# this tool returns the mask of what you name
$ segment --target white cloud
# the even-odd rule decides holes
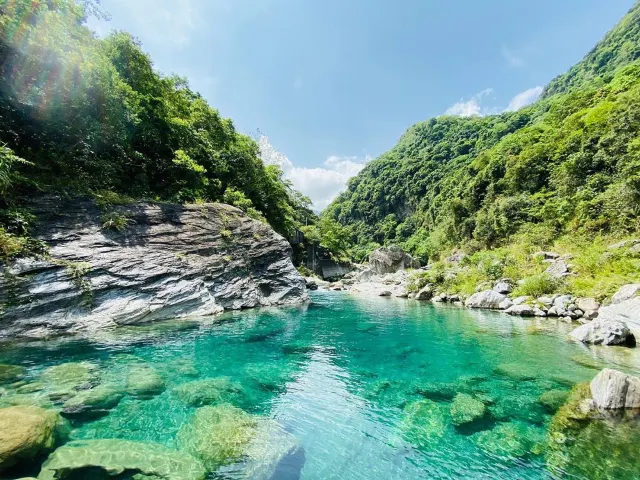
[[[295,188],[310,197],[316,210],[321,210],[327,207],[331,202],[345,187],[348,180],[359,173],[372,157],[357,157],[353,156],[341,157],[333,155],[328,157],[322,167],[309,168],[296,166],[283,154],[277,151],[270,143],[268,137],[262,135],[258,141],[263,161],[268,164],[275,164],[281,167],[286,178],[290,180]]]
[[[482,101],[493,92],[493,89],[489,88],[474,95],[467,100],[463,99],[451,106],[445,111],[445,115],[450,115],[463,117],[482,116],[487,114],[494,113],[493,110],[482,106]]]
[[[516,111],[528,105],[534,103],[538,99],[541,94],[543,90],[543,86],[537,86],[519,93],[513,97],[505,111]]]
[[[192,34],[196,27],[198,17],[196,6],[197,0],[105,0],[102,7],[113,16],[113,23],[117,23],[117,28],[123,28],[142,40],[145,44],[152,43],[168,46],[183,47],[190,43]],[[90,17],[87,23],[99,36],[103,36],[116,26],[111,23]]]
[[[521,68],[525,66],[525,60],[519,56],[514,52],[507,47],[503,45],[501,48],[501,53],[503,57],[507,62],[510,67],[515,68]]]

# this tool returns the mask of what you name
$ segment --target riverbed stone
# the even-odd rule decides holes
[[[3,384],[15,382],[23,378],[26,374],[26,369],[21,366],[6,364],[0,364],[0,384]]]
[[[472,295],[466,300],[465,305],[469,308],[499,309],[500,305],[507,297],[504,295],[493,290],[484,290],[486,291],[479,292]]]
[[[601,345],[616,345],[635,346],[635,338],[628,327],[625,322],[614,320],[607,320],[598,318],[581,326],[570,332],[569,336],[575,340],[586,344]]]
[[[144,399],[148,399],[163,392],[166,387],[165,380],[154,368],[146,366],[138,366],[133,368],[132,368],[128,375],[126,383],[126,392],[130,395]]]
[[[453,424],[457,426],[465,426],[483,418],[487,412],[486,407],[482,402],[472,397],[471,395],[460,393],[453,400],[450,410]]]
[[[536,315],[532,306],[525,304],[521,304],[519,305],[514,305],[505,310],[505,313],[516,316],[527,316],[527,317]]]
[[[240,409],[229,404],[222,404],[214,406],[207,406],[199,408],[187,423],[180,428],[177,437],[178,444],[182,450],[186,451],[202,461],[206,468],[211,471],[215,471],[220,466],[238,461],[242,458],[245,448],[255,437],[257,432],[258,420]]]
[[[209,405],[224,403],[234,403],[243,397],[244,393],[242,386],[238,383],[233,381],[228,377],[216,377],[188,382],[178,386],[172,390],[173,394],[189,406],[199,407]]]
[[[413,402],[405,406],[403,413],[403,417],[400,428],[405,439],[413,445],[424,447],[437,445],[445,434],[448,422],[445,413],[439,403],[426,399]]]
[[[476,434],[475,439],[478,446],[486,452],[496,456],[508,459],[512,459],[524,457],[536,450],[535,447],[540,446],[544,443],[544,433],[529,424],[522,422],[509,422],[499,424],[493,428]]]
[[[499,293],[504,294],[508,294],[512,292],[513,291],[513,287],[511,282],[505,279],[498,282],[494,285],[493,290]]]
[[[86,474],[92,475],[101,475],[94,478],[107,478],[111,477],[156,480],[205,480],[206,472],[202,464],[188,453],[175,451],[155,443],[113,439],[102,439],[100,440],[79,440],[71,442],[55,450],[43,465],[37,480],[57,480],[69,478],[87,478]],[[131,476],[121,477],[126,474]]]
[[[55,445],[63,440],[68,433],[68,427],[66,423],[57,412],[40,408],[35,406],[14,406],[0,409],[0,471],[21,463],[29,463],[34,458],[53,449]]]
[[[50,367],[44,370],[40,376],[40,381],[45,384],[50,397],[53,399],[67,399],[74,395],[79,390],[89,388],[98,381],[98,370],[97,365],[89,362],[68,362]]]
[[[545,392],[539,397],[539,402],[550,412],[554,413],[567,401],[569,394],[568,390],[553,389]]]
[[[434,292],[432,287],[428,285],[424,287],[418,291],[415,297],[416,300],[422,301],[426,301],[430,300],[433,296]]]
[[[590,385],[591,395],[596,407],[607,410],[620,409],[640,409],[640,378],[620,372],[616,370],[605,368],[592,381]]]
[[[106,385],[101,385],[94,388],[80,391],[74,396],[66,401],[63,405],[63,413],[67,416],[97,416],[107,414],[111,409],[115,408],[123,397],[124,393],[114,386]]]
[[[505,363],[497,365],[494,369],[494,372],[499,375],[519,381],[535,380],[539,374],[531,367],[517,363]]]

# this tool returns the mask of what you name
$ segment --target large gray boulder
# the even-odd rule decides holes
[[[592,397],[596,407],[603,409],[636,409],[640,408],[640,378],[622,373],[618,371],[610,369],[603,369],[592,381],[590,386]]]
[[[618,345],[635,346],[635,338],[625,323],[617,320],[606,320],[599,318],[577,328],[570,333],[570,337],[585,344],[602,345]]]
[[[613,295],[611,303],[614,304],[619,304],[623,302],[631,299],[637,297],[640,290],[640,284],[629,284],[622,287]]]
[[[304,279],[298,273],[291,262],[291,248],[287,241],[265,224],[251,219],[238,209],[224,204],[185,205],[158,203],[137,203],[102,209],[90,200],[64,200],[49,197],[32,200],[30,207],[38,220],[32,235],[50,245],[50,257],[42,260],[24,259],[0,267],[0,304],[6,305],[0,323],[0,335],[14,336],[19,334],[46,335],[52,332],[92,330],[116,325],[140,323],[178,317],[211,315],[229,309],[300,303],[307,299]],[[111,229],[115,217],[121,230]]]
[[[473,294],[465,301],[465,307],[472,308],[500,309],[503,302],[507,297],[504,295],[493,290],[487,290]]]
[[[371,271],[376,274],[382,275],[399,271],[411,268],[420,268],[420,263],[410,255],[397,246],[392,246],[388,247],[382,247],[372,252],[369,256],[369,263]]]

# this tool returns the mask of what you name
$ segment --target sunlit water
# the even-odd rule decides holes
[[[640,360],[633,350],[613,348],[588,348],[569,342],[565,337],[570,326],[551,320],[520,319],[500,314],[401,300],[350,296],[345,293],[314,293],[312,305],[298,308],[253,310],[226,315],[212,322],[132,329],[89,340],[63,340],[0,347],[0,363],[17,363],[27,366],[33,379],[45,368],[62,362],[89,361],[98,364],[104,377],[124,378],[131,364],[152,366],[166,379],[166,391],[150,399],[125,398],[107,416],[74,423],[74,439],[115,438],[158,442],[177,449],[176,432],[196,408],[186,406],[171,391],[178,385],[200,379],[225,376],[240,383],[245,392],[233,402],[251,414],[273,418],[297,439],[302,446],[274,478],[330,479],[513,478],[530,479],[553,478],[545,466],[544,449],[515,457],[479,442],[481,434],[509,422],[527,430],[532,442],[543,443],[551,414],[537,399],[550,389],[568,390],[574,383],[591,379],[603,365],[639,374]],[[484,419],[463,427],[454,427],[449,413],[453,395],[459,390],[482,400],[489,409]],[[435,401],[440,413],[434,427],[426,430],[411,415],[411,405],[426,398]]]

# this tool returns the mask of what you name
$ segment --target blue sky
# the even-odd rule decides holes
[[[90,25],[100,36],[112,29],[124,29],[139,38],[161,72],[187,76],[193,88],[201,92],[224,116],[231,117],[240,131],[254,135],[260,129],[275,150],[263,138],[263,146],[273,161],[278,161],[296,187],[313,198],[316,208],[321,209],[366,162],[391,148],[406,129],[415,122],[446,113],[463,115],[496,113],[534,100],[544,84],[582,58],[633,4],[631,0],[253,0],[102,0],[103,7],[113,18],[106,24],[91,20]]]

